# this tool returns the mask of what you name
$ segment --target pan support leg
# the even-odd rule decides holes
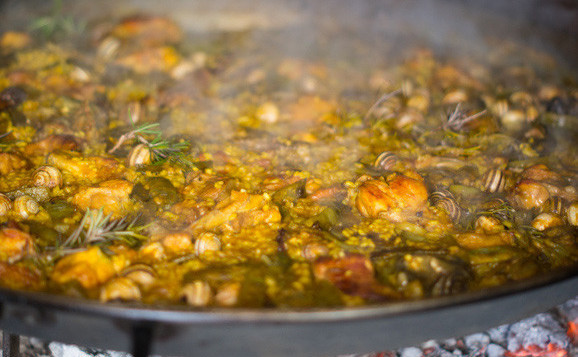
[[[18,335],[14,335],[8,332],[4,331],[2,335],[2,357],[20,357],[20,352],[19,347],[20,343],[20,339]]]
[[[148,357],[151,350],[151,346],[153,338],[153,331],[154,329],[152,324],[135,324],[132,328],[132,357]]]

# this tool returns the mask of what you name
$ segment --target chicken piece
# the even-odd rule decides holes
[[[18,155],[10,153],[0,153],[0,175],[6,175],[11,172],[25,168],[28,166],[28,162],[25,159]]]
[[[193,240],[190,234],[182,232],[178,233],[171,233],[164,236],[160,239],[160,241],[164,249],[164,253],[171,257],[179,256],[185,254],[193,252],[194,248]]]
[[[80,190],[73,198],[72,202],[83,210],[90,209],[103,209],[103,214],[111,214],[115,217],[120,217],[126,214],[132,201],[129,196],[133,188],[133,184],[125,180],[109,180],[101,183],[96,187],[88,187]]]
[[[521,173],[522,178],[530,180],[539,181],[559,182],[562,181],[561,175],[550,170],[546,165],[542,164],[539,164],[528,167]]]
[[[132,45],[140,47],[152,47],[161,45],[178,43],[182,38],[183,34],[178,25],[169,19],[162,17],[140,15],[125,18],[111,30],[110,35],[121,40],[128,42]]]
[[[0,262],[0,286],[11,289],[22,290],[40,290],[43,286],[43,281],[39,272],[30,268],[17,265],[12,265],[4,262]]]
[[[0,261],[6,261],[10,263],[17,261],[26,256],[34,254],[35,250],[34,239],[27,233],[14,228],[3,228],[0,232]]]
[[[314,275],[317,280],[328,280],[344,293],[350,295],[358,296],[372,300],[382,300],[386,298],[393,298],[399,295],[384,285],[380,285],[376,279],[373,267],[369,259],[362,255],[356,254],[352,254],[341,258],[322,258],[317,260],[313,265],[313,271]]]
[[[194,234],[202,231],[220,228],[231,231],[238,232],[241,228],[255,226],[260,224],[277,223],[281,221],[281,216],[279,210],[275,205],[271,204],[269,196],[252,194],[242,191],[232,191],[230,196],[221,202],[211,211],[195,222],[189,227]]]
[[[523,209],[530,209],[542,206],[546,202],[550,196],[550,194],[548,190],[542,183],[531,180],[527,180],[523,179],[514,188],[512,194],[512,200],[515,205]]]
[[[418,174],[410,174],[416,178],[409,177],[409,175],[393,174],[385,180],[375,179],[370,179],[364,182],[359,186],[355,203],[358,210],[363,216],[372,218],[383,217],[395,221],[401,221],[408,213],[413,216],[416,212],[425,209],[428,196],[427,189]]]
[[[77,182],[89,184],[93,184],[105,180],[116,178],[120,178],[122,168],[116,160],[109,158],[97,156],[92,157],[76,155],[72,153],[54,152],[49,155],[47,159],[48,164],[57,167],[67,178],[66,182]]]
[[[33,156],[43,156],[51,153],[56,150],[71,151],[76,151],[80,150],[81,143],[80,138],[76,137],[72,135],[51,135],[41,140],[29,144],[22,150],[26,155]]]
[[[510,246],[514,245],[516,239],[514,233],[510,231],[506,231],[494,233],[485,233],[481,231],[474,232],[456,234],[455,239],[459,246],[466,249],[474,249],[501,246]]]
[[[117,60],[118,64],[129,68],[138,73],[144,74],[156,71],[162,71],[167,72],[174,68],[179,63],[181,59],[179,55],[175,49],[171,47],[161,47],[157,48],[147,48],[141,51],[130,54]]]
[[[92,247],[87,250],[67,255],[56,263],[51,279],[58,284],[65,284],[73,281],[77,282],[86,289],[91,289],[105,282],[116,274],[113,262],[97,247]]]

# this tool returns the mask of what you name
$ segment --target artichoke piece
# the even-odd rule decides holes
[[[63,199],[57,198],[43,204],[44,207],[53,220],[59,221],[67,217],[71,217],[74,213],[76,211],[76,207],[72,204]]]
[[[36,242],[38,246],[43,247],[55,246],[59,245],[62,241],[63,237],[61,233],[50,227],[41,223],[34,221],[28,221],[24,222],[29,228],[29,233],[34,236],[37,237]]]

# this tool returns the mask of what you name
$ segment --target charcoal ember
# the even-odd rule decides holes
[[[107,351],[103,350],[80,347],[73,345],[71,345],[51,342],[48,346],[52,356],[57,357],[129,357],[132,355],[125,352]]]
[[[424,355],[423,351],[419,348],[415,347],[406,347],[408,348],[403,348],[399,350],[399,356],[402,357],[424,357]]]
[[[492,343],[491,343],[487,346],[486,351],[487,357],[503,357],[506,351],[505,348],[498,344]]]
[[[535,351],[536,348],[545,350],[556,346],[561,349],[567,349],[569,345],[569,339],[566,334],[566,331],[561,324],[550,313],[542,313],[535,316],[510,325],[507,335],[507,351],[514,353],[525,350]]]
[[[474,333],[476,334],[469,335],[465,337],[464,338],[464,342],[466,346],[469,350],[480,351],[480,350],[484,350],[490,342],[490,337],[488,334],[484,333]]]
[[[570,300],[563,304],[557,307],[557,311],[560,316],[565,320],[569,322],[573,322],[578,323],[578,297],[575,299]]]
[[[501,345],[505,345],[507,341],[507,337],[508,331],[511,327],[508,325],[503,325],[496,327],[489,330],[487,332],[492,342]]]
[[[434,340],[429,340],[424,343],[420,346],[423,352],[424,357],[455,357],[457,356],[448,351],[442,348],[438,342]]]

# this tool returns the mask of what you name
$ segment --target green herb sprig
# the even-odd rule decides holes
[[[38,31],[46,38],[51,38],[60,34],[67,35],[84,31],[85,25],[82,21],[77,21],[70,16],[65,16],[63,13],[63,5],[62,0],[53,0],[52,5],[52,15],[40,17],[31,22],[28,29],[33,32]]]
[[[147,227],[137,225],[137,217],[130,221],[125,217],[119,220],[113,220],[111,214],[105,215],[102,209],[95,210],[87,209],[77,228],[64,242],[61,247],[67,249],[81,248],[93,244],[106,245],[115,242],[124,243],[128,245],[133,246],[148,238],[140,233]]]
[[[183,152],[187,150],[191,145],[187,142],[170,141],[162,137],[163,133],[159,128],[161,124],[155,123],[150,123],[137,126],[133,125],[133,129],[129,132],[122,135],[114,146],[107,152],[113,153],[121,147],[126,141],[135,140],[147,146],[151,152],[152,160],[152,164],[161,164],[167,161],[174,161],[188,168],[194,165],[186,158]],[[146,138],[152,136],[152,140]]]

